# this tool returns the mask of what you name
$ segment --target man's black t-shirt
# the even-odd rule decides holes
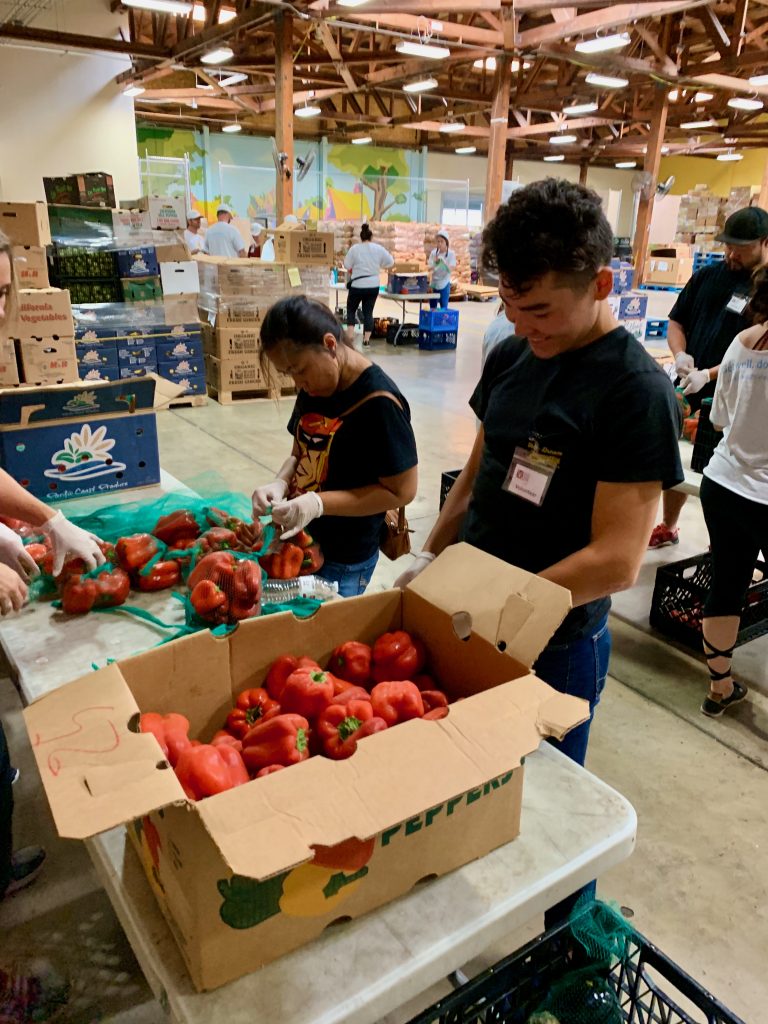
[[[678,445],[680,414],[670,379],[627,331],[619,327],[583,348],[546,360],[534,356],[525,338],[510,337],[491,352],[469,405],[484,424],[485,444],[461,538],[506,561],[536,574],[588,545],[597,482],[661,481],[665,489],[683,480]],[[509,492],[502,487],[518,447],[547,457],[555,468],[541,506]],[[564,643],[588,634],[609,608],[611,600],[604,598],[573,609],[551,642]]]
[[[376,484],[383,477],[395,476],[416,466],[418,460],[408,404],[392,380],[377,366],[371,365],[347,388],[327,397],[313,397],[303,391],[299,392],[288,427],[299,448],[299,461],[290,497],[310,491],[348,490]],[[323,516],[310,524],[309,531],[320,544],[327,560],[348,565],[360,563],[371,558],[378,548],[384,513],[367,516]],[[388,392],[397,398],[400,406],[386,396],[372,398],[357,406],[367,396],[376,391]]]
[[[731,271],[723,260],[715,265],[702,268],[692,277],[680,294],[668,317],[681,325],[686,335],[686,351],[693,356],[697,369],[708,369],[720,364],[727,349],[737,334],[751,325],[751,320],[742,313],[727,309],[734,295],[745,299],[749,297],[751,289],[751,271]],[[710,390],[714,393],[714,385]]]

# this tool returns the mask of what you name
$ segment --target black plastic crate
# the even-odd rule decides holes
[[[446,471],[442,473],[441,482],[439,504],[439,508],[442,509],[448,494],[459,476],[461,469],[454,471]]]
[[[62,277],[58,283],[58,287],[69,290],[71,304],[107,303],[122,302],[123,298],[120,280],[104,279],[83,280],[79,279],[70,280]]]
[[[388,326],[386,337],[386,342],[395,346],[419,343],[420,327],[416,324],[400,324],[394,321]]]
[[[82,246],[55,245],[50,258],[50,268],[51,280],[76,280],[117,279],[118,277],[114,251]]]
[[[658,567],[651,606],[650,623],[654,628],[682,644],[700,652],[702,641],[701,627],[704,602],[711,586],[712,574],[710,554],[707,553]],[[761,581],[751,583],[742,613],[736,647],[768,634],[768,564],[758,560],[756,567],[763,575]]]
[[[412,1019],[409,1024],[526,1024],[528,1017],[538,1009],[553,986],[572,970],[583,968],[587,962],[583,948],[574,940],[567,923],[542,935]],[[634,933],[626,945],[624,956],[610,970],[606,965],[600,972],[617,995],[623,1024],[703,1024],[746,1024],[640,934]],[[679,1004],[682,996],[700,1012],[693,1019]]]
[[[709,462],[715,449],[723,436],[722,432],[716,430],[712,424],[710,418],[712,399],[708,398],[703,400],[700,408],[694,443],[694,447],[691,460],[691,468],[701,474]]]

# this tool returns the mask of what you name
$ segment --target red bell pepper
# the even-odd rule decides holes
[[[32,558],[40,570],[42,574],[52,576],[53,560],[53,551],[49,541],[46,543],[39,543],[35,542],[25,545],[25,552]]]
[[[272,698],[278,702],[281,698],[283,689],[288,678],[298,667],[298,659],[291,655],[286,654],[278,657],[271,665],[267,673],[264,683],[264,687]]]
[[[311,575],[320,570],[324,564],[324,557],[320,545],[314,541],[304,530],[300,534],[295,536],[292,541],[302,548],[303,554],[303,559],[301,568],[299,574],[300,576]],[[300,538],[308,540],[308,544],[301,543]]]
[[[188,579],[187,583],[190,589],[194,588],[199,581],[210,580],[217,584],[229,597],[232,592],[235,563],[235,555],[230,551],[211,552],[204,556],[198,561]]]
[[[124,570],[117,567],[111,570],[105,569],[99,572],[95,578],[97,593],[94,608],[121,606],[127,600],[130,590],[130,578]]]
[[[138,584],[138,589],[143,592],[154,592],[170,588],[178,584],[181,576],[180,563],[176,560],[157,561],[146,574],[139,573],[136,577]]]
[[[141,533],[119,538],[115,550],[118,563],[126,571],[137,571],[144,567],[160,550],[158,540],[149,533]]]
[[[357,744],[363,739],[378,732],[383,731],[388,728],[387,722],[382,717],[374,716],[363,723],[359,729],[349,738],[348,743],[354,744],[355,748]]]
[[[420,673],[412,677],[410,681],[414,682],[420,691],[431,691],[439,689],[434,677],[426,673]]]
[[[446,706],[439,706],[425,713],[423,717],[424,720],[439,720],[448,716],[449,712],[449,708]]]
[[[371,667],[372,651],[369,645],[355,641],[348,641],[335,648],[331,655],[328,665],[328,670],[336,676],[357,686],[365,687],[371,681]]]
[[[350,701],[358,700],[371,701],[371,695],[366,689],[346,683],[346,689],[337,692],[335,687],[335,691],[332,703],[338,705],[346,706]]]
[[[262,578],[260,566],[254,561],[245,558],[237,559],[234,571],[233,584],[233,590],[230,602],[230,620],[238,621],[258,615],[260,611],[261,585]]]
[[[252,726],[262,719],[266,713],[279,707],[278,703],[271,698],[266,690],[260,687],[244,690],[237,696],[234,709],[229,713],[226,722],[226,730],[237,738],[242,739]]]
[[[299,668],[289,676],[283,689],[280,702],[282,710],[304,716],[309,719],[316,718],[332,701],[334,693],[333,678],[330,674],[310,668]]]
[[[200,528],[193,513],[186,509],[178,509],[160,518],[151,533],[170,548],[175,548],[180,541],[197,538],[200,534]]]
[[[195,585],[190,594],[190,601],[196,614],[202,619],[208,622],[220,623],[225,621],[229,604],[227,596],[212,580],[202,579]]]
[[[249,781],[249,777],[241,756],[234,747],[226,745],[201,744],[195,747],[190,746],[181,752],[175,768],[176,774],[188,799],[197,800],[220,793]]]
[[[447,696],[442,691],[436,690],[422,690],[421,696],[424,707],[426,713],[439,708],[447,707],[449,703]]]
[[[96,582],[93,578],[84,578],[79,575],[69,577],[61,590],[62,610],[67,614],[83,614],[89,612],[94,607],[98,593],[98,588]]]
[[[273,553],[263,556],[260,561],[262,566],[270,579],[292,579],[298,577],[301,569],[304,557],[304,551],[297,545],[287,541],[280,544],[278,550]]]
[[[236,549],[239,546],[237,537],[232,530],[222,527],[212,527],[203,533],[199,540],[200,551],[205,554],[217,551]]]
[[[390,633],[386,633],[377,639],[373,647],[372,660],[372,676],[377,683],[388,681],[411,680],[413,675],[421,671],[425,663],[425,651],[422,644],[405,631],[396,631]]]
[[[256,773],[255,778],[261,778],[279,771],[284,769],[285,765],[271,765],[261,769]]]
[[[259,723],[252,727],[243,739],[243,760],[250,773],[254,775],[263,768],[275,765],[290,766],[306,759],[309,755],[308,737],[309,723],[305,717],[295,714],[282,714]]]
[[[211,744],[215,746],[220,745],[225,745],[234,747],[238,752],[242,753],[242,745],[241,741],[225,730],[218,730],[211,739]]]
[[[367,721],[374,717],[372,704],[367,700],[351,700],[346,705],[330,704],[318,717],[316,730],[325,755],[333,759],[344,759],[353,755],[356,749],[356,743],[350,739],[361,727]]]
[[[411,681],[385,681],[377,684],[371,692],[371,701],[375,715],[384,719],[390,727],[402,722],[422,717],[425,709],[421,694],[417,687]]]
[[[62,610],[68,614],[84,614],[95,608],[119,606],[125,602],[130,590],[130,578],[123,570],[116,568],[112,570],[106,568],[95,577],[85,577],[81,575],[71,575],[63,585],[61,590]]]
[[[183,715],[176,713],[162,714],[150,712],[140,716],[140,731],[154,735],[166,758],[174,769],[181,753],[192,744],[188,734],[190,726],[189,720]]]

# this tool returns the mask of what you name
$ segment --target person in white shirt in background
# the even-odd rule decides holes
[[[203,247],[203,252],[215,256],[220,256],[228,258],[244,258],[247,253],[244,241],[237,229],[231,224],[232,218],[232,210],[225,204],[220,204],[217,210],[217,223],[208,228]]]
[[[184,241],[191,255],[203,250],[204,238],[200,233],[201,221],[201,214],[194,210],[190,210],[187,215],[187,227],[184,233]]]
[[[447,309],[450,295],[451,273],[452,269],[456,267],[456,256],[450,249],[450,242],[447,233],[441,230],[436,233],[435,240],[435,247],[430,253],[428,259],[428,266],[432,271],[431,290],[439,293],[440,308]],[[430,308],[437,308],[438,301],[430,301]]]
[[[747,697],[747,688],[731,676],[731,661],[746,598],[760,552],[768,555],[768,267],[762,265],[754,272],[752,296],[747,310],[757,323],[738,334],[726,352],[719,369],[709,421],[724,433],[703,473],[700,497],[711,543],[712,582],[703,608],[702,639],[711,679],[710,690],[701,707],[702,714],[717,718],[729,707]]]
[[[345,256],[344,265],[349,273],[349,285],[347,305],[347,326],[354,328],[358,307],[362,304],[364,327],[364,345],[369,346],[373,328],[373,312],[379,292],[380,272],[392,266],[394,262],[393,256],[381,245],[372,241],[372,233],[368,224],[362,224],[360,232],[361,241],[352,245]]]

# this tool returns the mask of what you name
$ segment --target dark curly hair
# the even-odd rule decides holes
[[[760,266],[753,272],[751,297],[746,312],[757,323],[765,323],[768,319],[768,266]]]
[[[551,272],[568,279],[576,288],[585,288],[601,267],[609,265],[614,247],[613,232],[604,214],[599,196],[592,190],[561,179],[547,178],[514,191],[483,232],[483,264],[486,270],[498,274],[503,284],[520,294],[530,289],[534,282]]]

